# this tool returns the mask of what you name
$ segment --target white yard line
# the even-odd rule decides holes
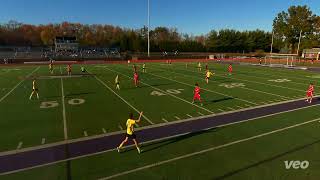
[[[45,164],[39,165],[33,167],[21,169],[4,173],[0,173],[0,175],[12,174],[14,173],[23,171],[37,168],[55,164],[72,160],[80,159],[86,157],[88,157],[105,153],[116,150],[117,149],[110,149],[103,151],[99,152],[80,156],[76,157]],[[319,104],[315,104],[315,105],[304,107],[299,108],[271,114],[263,116],[253,118],[242,121],[234,122],[218,126],[216,127],[224,127],[232,125],[245,123],[253,120],[260,119],[273,116],[284,113],[291,112],[312,107],[319,106]],[[5,152],[0,153],[0,157],[1,156],[12,154],[16,154],[18,152],[25,152],[29,150],[35,150],[58,145],[66,144],[66,141],[63,142],[53,143],[49,145],[38,146],[38,147],[25,148],[25,150],[20,150],[18,151],[16,150]],[[150,143],[157,142],[168,139],[181,136],[182,135],[188,134],[189,133],[185,133],[176,135],[172,136],[169,136],[140,143],[142,144],[146,144]],[[80,138],[77,140],[70,140],[70,142],[68,143],[83,141],[81,140],[88,139],[94,139],[98,137],[96,137],[89,137],[85,138]],[[109,135],[119,134],[123,133],[124,132],[121,131],[117,132],[109,133]],[[166,124],[175,124],[177,121],[173,122],[165,123]],[[160,126],[164,126],[160,124],[156,125],[153,125],[157,127]],[[108,136],[108,135],[101,136],[101,134],[99,137],[103,137]],[[134,146],[130,145],[126,148]],[[318,122],[319,119],[314,120]],[[149,127],[148,127],[144,129],[151,128]],[[237,110],[239,111],[237,112],[241,111],[243,110]],[[227,114],[229,113],[225,113],[223,114]],[[190,121],[192,120],[187,120]]]
[[[86,131],[83,132],[83,133],[86,138],[88,135]]]
[[[19,142],[17,148],[17,149],[21,149],[21,148],[23,144],[23,142]]]
[[[243,109],[243,107],[239,106],[235,106],[241,109]]]
[[[231,110],[236,110],[234,108],[228,107],[227,108]]]
[[[110,91],[113,93],[120,99],[129,106],[133,109],[138,113],[139,113],[141,112],[137,109],[123,98],[111,88],[104,82],[99,78],[96,76],[94,76],[96,80],[100,82],[103,85]],[[149,118],[144,115],[142,115],[144,119],[146,119],[150,124],[154,124],[154,122],[152,122]]]
[[[319,121],[319,118],[301,123],[296,124],[289,126],[264,133],[253,136],[246,138],[234,141],[224,144],[205,149],[191,153],[190,153],[172,158],[167,160],[159,161],[158,162],[143,166],[133,169],[125,171],[109,176],[98,179],[100,180],[106,180],[118,177],[125,175],[143,170],[148,169],[165,164],[192,157],[202,154],[212,151],[228,147],[234,145],[249,141],[255,140],[266,136],[274,134],[292,129],[298,127],[308,124],[318,121]]]
[[[26,78],[22,80],[18,83],[7,93],[2,97],[1,96],[0,102],[1,102],[15,90],[21,83],[25,81],[25,79],[29,77],[41,67],[39,66],[26,76]]]
[[[259,84],[265,85],[268,86],[277,87],[287,89],[298,91],[303,92],[305,92],[305,90],[298,89],[292,88],[287,87],[283,86],[276,85],[265,83],[254,81],[248,80],[237,78],[232,77],[228,76],[224,76],[215,74],[215,76],[220,77],[222,77],[236,80],[248,82]],[[187,70],[183,69],[179,69],[182,70],[192,72],[197,72],[195,71]]]
[[[59,79],[61,80],[61,91],[62,97],[61,95],[62,104],[62,108],[63,112],[62,110],[63,121],[64,135],[64,139],[67,140],[68,140],[68,134],[67,123],[66,114],[65,101],[64,86],[63,82],[63,78]],[[60,72],[62,75],[62,71],[60,66]]]
[[[200,114],[202,116],[204,116],[204,114],[200,112],[197,113]]]
[[[174,95],[171,93],[169,93],[161,89],[155,87],[144,82],[140,81],[140,83],[141,83],[152,88],[162,92],[163,93],[173,97],[182,101],[189,104],[197,107],[206,111],[210,113],[214,113],[208,109],[202,107],[198,105],[192,103],[186,100]],[[106,69],[113,72],[117,73],[129,78],[130,79],[134,79],[124,74],[114,70],[108,69],[110,68],[104,68]]]
[[[185,114],[189,117],[191,118],[194,117],[188,114]]]
[[[219,111],[224,112],[224,110],[220,109],[218,109]]]
[[[202,90],[210,92],[221,95],[227,97],[233,98],[244,102],[256,105],[259,105],[255,103],[250,101],[238,98],[228,95],[214,91],[204,88],[201,88]],[[158,77],[172,81],[182,84],[192,87],[194,87],[194,85],[192,85],[179,81],[168,78],[158,75],[152,74],[153,73],[148,73],[148,74]]]
[[[165,122],[169,122],[164,118],[161,119]]]
[[[177,120],[181,120],[182,119],[177,116],[174,116]]]
[[[102,132],[105,133],[106,133],[106,132],[105,128],[102,128]]]
[[[64,145],[64,144],[80,142],[88,140],[96,139],[118,134],[123,134],[123,131],[119,130],[119,131],[112,132],[104,134],[97,135],[93,135],[88,137],[84,137],[73,139],[66,141],[61,141],[48,144],[24,148],[18,151],[16,150],[12,150],[1,152],[0,151],[0,156],[2,156],[24,152],[46,148],[53,147],[59,145]],[[165,123],[161,123],[148,126],[146,126],[136,129],[136,131],[147,129],[164,126],[172,124],[176,124],[184,122],[188,122],[193,121],[204,118],[208,118],[213,117],[219,115],[229,114],[237,112],[241,112],[249,110],[272,106],[296,101],[298,100],[287,100],[289,101],[277,102],[270,104],[265,105],[261,105],[254,107],[249,107],[244,109],[240,109],[233,111],[223,112],[215,114],[204,115],[197,117],[186,119],[169,122]],[[274,113],[267,115],[241,121],[237,122],[230,123],[223,125],[220,126],[220,127],[243,123],[257,119],[262,118],[268,117],[276,115],[295,111],[309,108],[317,106],[319,106],[319,104],[313,104],[315,105],[306,106],[290,110]],[[300,100],[304,100],[304,98],[300,98],[302,99],[297,99]],[[108,151],[103,151],[105,152],[112,151],[110,150],[106,150]],[[319,96],[314,97],[319,99]]]
[[[43,139],[42,137],[41,144],[45,144],[46,139],[44,137]]]

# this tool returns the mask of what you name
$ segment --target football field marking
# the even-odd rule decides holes
[[[85,131],[83,131],[84,136],[87,137],[88,135],[89,134]]]
[[[137,109],[123,98],[117,93],[111,89],[108,85],[99,78],[98,77],[94,75],[95,79],[101,83],[103,85],[110,91],[114,94],[125,103],[138,113],[139,113],[141,112]],[[146,119],[150,124],[154,124],[150,119],[143,114],[142,117],[144,117],[144,119]]]
[[[2,97],[1,96],[0,102],[1,102],[15,90],[21,83],[25,81],[26,78],[22,80],[18,83],[7,93]],[[30,73],[26,76],[28,78],[29,77],[41,67],[39,66]]]
[[[210,92],[221,95],[227,97],[233,98],[244,102],[256,105],[259,105],[253,102],[242,99],[228,95],[218,92],[210,90],[211,89],[201,88],[202,90]],[[186,83],[179,81],[169,78],[158,75],[156,75],[152,73],[148,73],[148,74],[158,77],[172,81],[182,84],[186,85],[187,86],[194,87],[194,86],[187,83]],[[170,73],[174,73],[176,72],[172,72]]]
[[[23,142],[19,142],[17,148],[15,149],[21,149],[21,148],[23,144]]]
[[[235,109],[231,107],[226,107],[231,110],[235,110]]]
[[[208,118],[219,115],[229,114],[237,112],[242,112],[254,109],[269,107],[276,105],[292,102],[298,101],[305,100],[305,98],[300,98],[302,99],[291,100],[280,102],[276,102],[271,104],[265,105],[260,105],[256,107],[249,107],[244,109],[240,109],[233,111],[223,112],[216,114],[203,115],[203,116],[186,119],[174,121],[166,123],[161,123],[148,126],[140,127],[142,128],[137,129],[137,131],[145,129],[148,129],[158,127],[185,122],[188,122],[204,118]],[[88,137],[84,137],[73,139],[66,141],[60,141],[48,144],[30,147],[22,148],[24,149],[19,150],[19,152],[26,152],[40,149],[53,147],[55,146],[62,145],[70,143],[82,142],[83,141],[95,139],[123,133],[124,132],[120,130],[120,131],[111,132],[106,134],[99,135],[95,135]],[[235,124],[239,124],[254,120],[256,119],[263,118],[294,111],[305,109],[317,106],[319,106],[320,104],[312,104],[314,105],[305,106],[297,108],[270,114],[249,119],[241,121],[229,123],[219,126],[222,127],[227,126]],[[11,155],[11,154],[15,154],[18,152],[15,150],[10,150],[8,151],[0,152],[0,156]],[[53,164],[55,164],[55,162],[51,163],[47,163],[46,165]],[[104,152],[108,152],[113,150],[105,150],[107,151],[102,151]],[[82,157],[91,156],[89,155],[83,155],[85,156],[80,156]],[[316,96],[315,98],[319,98],[320,96]],[[64,162],[62,161],[64,160],[60,161],[58,162]],[[161,139],[165,139],[167,138],[163,138]]]
[[[62,108],[63,123],[64,133],[64,139],[67,140],[68,138],[67,122],[66,117],[65,99],[64,88],[63,80],[64,79],[60,78],[61,82],[61,92]],[[60,72],[62,75],[62,70],[60,66]]]
[[[175,94],[169,93],[161,89],[155,87],[144,82],[140,81],[141,84],[145,84],[145,85],[157,90],[168,95],[180,100],[189,104],[197,107],[206,111],[210,113],[214,113],[208,109],[205,108],[198,105],[192,103],[186,100],[174,95]],[[111,71],[115,73],[120,74],[130,79],[134,79],[130,77],[129,76],[114,70],[108,69],[110,68],[105,68],[106,70]]]
[[[119,124],[118,126],[121,131],[123,130],[123,127]]]
[[[204,114],[200,112],[197,113],[200,114],[202,116],[204,116]]]
[[[177,120],[181,120],[178,116],[174,116]]]
[[[188,114],[185,114],[189,117],[191,118],[194,117]]]
[[[105,153],[112,151],[114,151],[117,149],[109,149],[104,151],[103,151],[85,155],[83,155],[76,157],[66,159],[57,161],[56,162],[46,163],[41,165],[37,165],[32,167],[25,168],[4,173],[1,173],[0,175],[12,174],[18,172],[20,172],[28,170],[55,164],[72,160],[79,159],[86,157],[88,157]],[[314,105],[302,107],[285,111],[270,114],[253,118],[242,121],[235,122],[224,124],[216,127],[224,127],[236,124],[240,124],[252,121],[253,120],[269,117],[284,113],[291,112],[303,109],[311,108],[312,107],[319,106],[319,104],[314,104]],[[67,144],[64,140],[63,142],[54,143],[36,147],[25,148],[24,150],[19,150],[18,152],[26,152],[31,150],[35,150],[53,146]],[[160,141],[184,135],[189,133],[181,133],[183,134],[179,134],[171,136],[160,138],[140,143],[142,144],[146,144]],[[14,151],[9,151],[0,153],[0,156],[2,156],[10,154],[16,154],[17,150],[12,150]],[[70,143],[82,141],[80,140],[84,139],[88,139],[89,138],[80,138],[77,140],[70,140]],[[170,122],[166,124],[175,124],[175,122]],[[159,125],[153,125],[156,127],[161,126],[161,124],[157,124]],[[134,146],[130,145],[126,147],[129,148]],[[111,135],[117,134],[115,133],[108,133]],[[122,131],[117,133],[118,134],[123,133]],[[90,139],[94,139],[97,137],[93,138],[91,137]],[[255,109],[253,108],[247,108],[250,109]],[[227,113],[222,113],[225,114],[229,114]],[[99,136],[102,137],[106,137],[104,136]],[[242,110],[237,110],[240,111]],[[207,128],[210,129],[212,128]]]
[[[165,122],[169,122],[164,118],[161,119]]]
[[[102,128],[102,132],[105,133],[106,133],[106,132],[105,128]]]
[[[43,139],[42,137],[41,144],[45,144],[46,139],[44,137]]]
[[[235,106],[241,109],[244,107],[239,106]]]
[[[256,81],[248,80],[237,78],[231,77],[226,75],[222,76],[224,75],[219,75],[215,74],[215,76],[220,77],[222,77],[236,80],[248,82],[259,84],[262,84],[263,85],[277,87],[287,89],[298,91],[302,92],[306,92],[304,90],[293,88],[283,86],[270,84],[269,83],[265,83]],[[197,71],[187,70],[179,68],[181,70],[196,73],[194,72],[198,73]]]
[[[319,118],[301,123],[296,124],[282,128],[271,131],[253,136],[246,138],[234,141],[224,144],[205,149],[191,153],[190,153],[172,158],[167,160],[159,161],[158,162],[143,166],[133,169],[125,171],[109,176],[98,179],[100,180],[105,180],[114,178],[129,174],[135,172],[143,170],[148,169],[165,164],[166,164],[191,157],[206,153],[212,151],[228,147],[234,145],[249,141],[254,140],[270,135],[289,130],[298,127],[315,122],[320,120],[320,118]]]
[[[224,110],[220,109],[218,109],[219,111],[224,112]]]

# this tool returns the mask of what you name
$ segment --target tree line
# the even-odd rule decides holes
[[[261,30],[241,31],[231,29],[213,30],[206,34],[197,36],[179,33],[176,28],[161,27],[157,27],[150,31],[151,51],[156,52],[170,51],[191,52],[234,52],[239,53],[258,52],[269,52],[271,48],[272,34],[274,34],[273,52],[279,52],[286,53],[293,52],[297,49],[297,45],[301,31],[302,38],[301,45],[301,49],[313,47],[320,45],[320,17],[316,15],[306,6],[292,6],[286,11],[280,12],[275,18],[273,22],[273,33]],[[57,24],[35,25],[21,23],[14,21],[10,21],[7,23],[0,25],[0,46],[33,46],[49,47],[54,45],[54,40],[56,36],[76,36],[81,47],[119,47],[121,51],[140,52],[146,52],[147,48],[147,27],[143,27],[139,29],[131,29],[110,25],[95,24],[91,25],[76,23],[64,22]]]

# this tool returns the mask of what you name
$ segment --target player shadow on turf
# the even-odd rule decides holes
[[[198,131],[196,132],[192,132],[187,134],[172,138],[160,141],[147,144],[146,145],[142,145],[142,153],[144,153],[152,151],[171,144],[177,143],[177,142],[185,140],[193,137],[196,136],[207,133],[212,133],[218,131],[218,128],[213,128],[211,129]],[[134,149],[129,149],[125,152],[129,151],[136,150]],[[220,126],[219,130],[222,129]]]
[[[217,180],[221,180],[232,176],[247,170],[251,168],[253,168],[261,165],[265,163],[267,163],[280,158],[289,154],[294,153],[298,151],[304,150],[304,149],[314,145],[320,143],[320,140],[318,140],[301,146],[299,146],[295,148],[290,150],[276,155],[269,158],[244,167],[230,172],[218,177],[212,179]]]
[[[220,102],[235,99],[232,97],[228,97],[224,98],[211,100],[208,100],[204,102],[204,104],[208,104]]]

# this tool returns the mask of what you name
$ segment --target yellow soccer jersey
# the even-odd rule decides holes
[[[209,71],[206,72],[206,77],[210,78],[214,73],[213,73]]]
[[[136,122],[136,121],[132,119],[128,119],[126,123],[127,129],[127,134],[132,135],[134,131],[134,125]]]

